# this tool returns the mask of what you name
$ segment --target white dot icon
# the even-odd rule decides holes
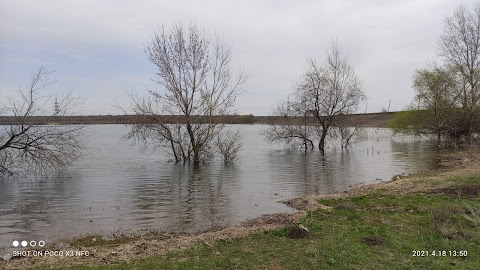
[[[14,247],[18,247],[19,246],[19,242],[15,240],[14,242],[13,240],[13,245]]]
[[[24,248],[25,247],[28,245],[28,242],[26,241],[22,241],[21,244]]]
[[[38,245],[41,247],[45,246],[45,242],[41,240],[41,241],[38,242]]]
[[[35,247],[36,245],[36,241],[30,241],[30,245],[31,247]]]

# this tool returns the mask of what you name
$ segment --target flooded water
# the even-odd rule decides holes
[[[193,232],[219,226],[237,224],[264,214],[290,212],[294,210],[278,202],[287,198],[319,193],[330,193],[342,191],[354,185],[390,180],[394,174],[432,169],[435,165],[433,156],[438,153],[428,142],[405,137],[392,139],[388,129],[366,129],[363,140],[355,144],[346,151],[333,147],[328,149],[324,158],[317,151],[306,154],[298,150],[291,150],[280,145],[269,145],[260,133],[266,126],[256,125],[239,125],[232,128],[240,128],[244,136],[239,162],[225,167],[221,161],[213,161],[195,168],[191,165],[169,162],[167,154],[160,152],[149,154],[141,153],[139,146],[131,146],[121,140],[121,136],[128,131],[128,127],[120,125],[88,126],[90,133],[89,152],[71,168],[61,174],[48,177],[34,177],[27,179],[0,179],[0,249],[10,249],[13,240],[42,240],[48,243],[59,239],[90,234],[101,234],[108,236],[118,232],[151,229],[180,232]]]

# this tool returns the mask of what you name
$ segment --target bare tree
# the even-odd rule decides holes
[[[351,145],[351,144],[355,142],[354,139],[356,136],[359,129],[359,127],[357,126],[352,126],[353,124],[346,121],[345,122],[345,117],[341,116],[337,116],[335,120],[335,131],[338,132],[340,139],[341,148],[344,149]]]
[[[239,130],[234,131],[230,130],[227,130],[222,132],[217,136],[215,141],[216,151],[219,153],[225,164],[230,163],[238,159],[238,153],[242,146],[240,141],[242,136]]]
[[[408,111],[396,114],[389,125],[397,131],[418,134],[435,134],[439,143],[444,134],[456,144],[458,140],[464,140],[470,143],[475,133],[480,132],[480,93],[479,85],[480,79],[480,2],[477,2],[471,11],[465,6],[461,5],[454,11],[453,15],[446,18],[443,33],[438,42],[438,52],[444,61],[442,66],[435,65],[416,71],[414,78],[414,88],[416,92],[415,105]]]
[[[463,132],[469,141],[474,132],[479,130],[475,124],[479,116],[480,100],[480,91],[478,86],[480,78],[480,3],[477,2],[471,10],[462,5],[457,8],[451,16],[446,19],[443,33],[438,43],[438,49],[439,53],[444,59],[446,64],[454,68],[460,75],[463,81],[461,96],[461,106],[464,113],[464,117]]]
[[[273,113],[274,116],[283,116],[283,120],[278,121],[274,124],[271,125],[263,132],[267,140],[274,143],[285,143],[295,148],[303,149],[306,151],[310,149],[313,149],[317,142],[318,127],[312,126],[310,121],[307,126],[307,110],[304,102],[298,99],[300,98],[296,96],[293,100],[286,103],[282,103],[278,105],[276,110]]]
[[[162,26],[154,32],[154,37],[150,44],[145,50],[148,58],[157,68],[157,76],[153,80],[161,87],[160,91],[150,90],[147,98],[131,94],[130,98],[133,111],[138,115],[144,118],[146,122],[135,125],[127,136],[145,142],[152,140],[159,146],[168,148],[176,161],[192,161],[196,163],[211,157],[213,140],[224,127],[214,121],[212,117],[229,114],[238,94],[246,80],[246,75],[242,73],[237,77],[233,76],[230,68],[231,50],[221,43],[217,36],[213,41],[193,24],[187,27],[180,25],[175,25],[169,29]],[[179,115],[183,117],[181,123],[175,124],[166,124],[157,120],[156,115]]]
[[[0,174],[30,173],[37,172],[46,172],[63,168],[72,163],[79,155],[83,148],[81,142],[84,126],[72,125],[51,125],[56,116],[65,115],[69,109],[73,108],[79,100],[72,97],[70,93],[56,100],[55,110],[45,108],[52,104],[52,97],[40,96],[38,92],[52,83],[49,79],[50,72],[44,67],[39,67],[37,71],[33,73],[27,90],[20,90],[18,98],[9,97],[7,104],[0,104],[1,109],[8,115],[14,117],[14,123],[7,125],[2,125],[0,132]]]
[[[328,52],[325,64],[321,66],[316,63],[313,59],[308,62],[307,69],[297,86],[294,95],[294,100],[291,104],[293,114],[298,117],[303,115],[306,120],[306,115],[311,115],[316,119],[317,127],[308,131],[306,127],[303,132],[304,136],[308,138],[310,133],[318,139],[318,149],[324,154],[326,140],[331,128],[335,126],[335,119],[339,116],[349,114],[356,111],[361,101],[365,99],[365,95],[361,89],[361,82],[348,62],[347,58],[341,54],[341,47],[335,40]],[[271,135],[266,137],[271,140],[278,139],[289,141],[296,137],[303,136],[299,133],[274,132],[278,127],[274,127],[266,131]],[[305,141],[305,148],[312,142]]]

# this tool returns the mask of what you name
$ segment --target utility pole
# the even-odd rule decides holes
[[[57,98],[55,98],[54,111],[54,113],[55,115],[59,113],[60,111],[59,104]]]
[[[290,106],[289,95],[287,98],[287,116],[290,116]]]

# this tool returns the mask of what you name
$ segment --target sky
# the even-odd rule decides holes
[[[87,115],[110,114],[122,114],[116,105],[126,106],[129,101],[124,89],[134,89],[141,95],[147,95],[146,89],[159,88],[151,79],[155,77],[156,67],[148,61],[143,48],[150,43],[155,27],[163,25],[168,27],[175,23],[195,23],[211,35],[218,35],[232,50],[232,67],[234,71],[245,70],[250,75],[243,92],[238,98],[234,111],[239,114],[270,115],[278,103],[286,101],[305,70],[308,58],[323,63],[333,39],[340,42],[349,62],[362,82],[362,88],[368,99],[358,112],[379,112],[391,102],[390,111],[403,110],[413,100],[412,77],[415,71],[434,61],[441,62],[437,55],[436,45],[443,29],[444,21],[461,3],[471,7],[475,1],[427,0],[291,0],[235,1],[205,0],[201,1],[107,0],[0,0],[0,102],[5,103],[7,97],[17,96],[18,90],[27,88],[31,74],[41,65],[53,72],[49,78],[56,81],[41,93],[52,97],[71,90],[74,96],[83,98],[84,102],[78,108],[78,113]]]

